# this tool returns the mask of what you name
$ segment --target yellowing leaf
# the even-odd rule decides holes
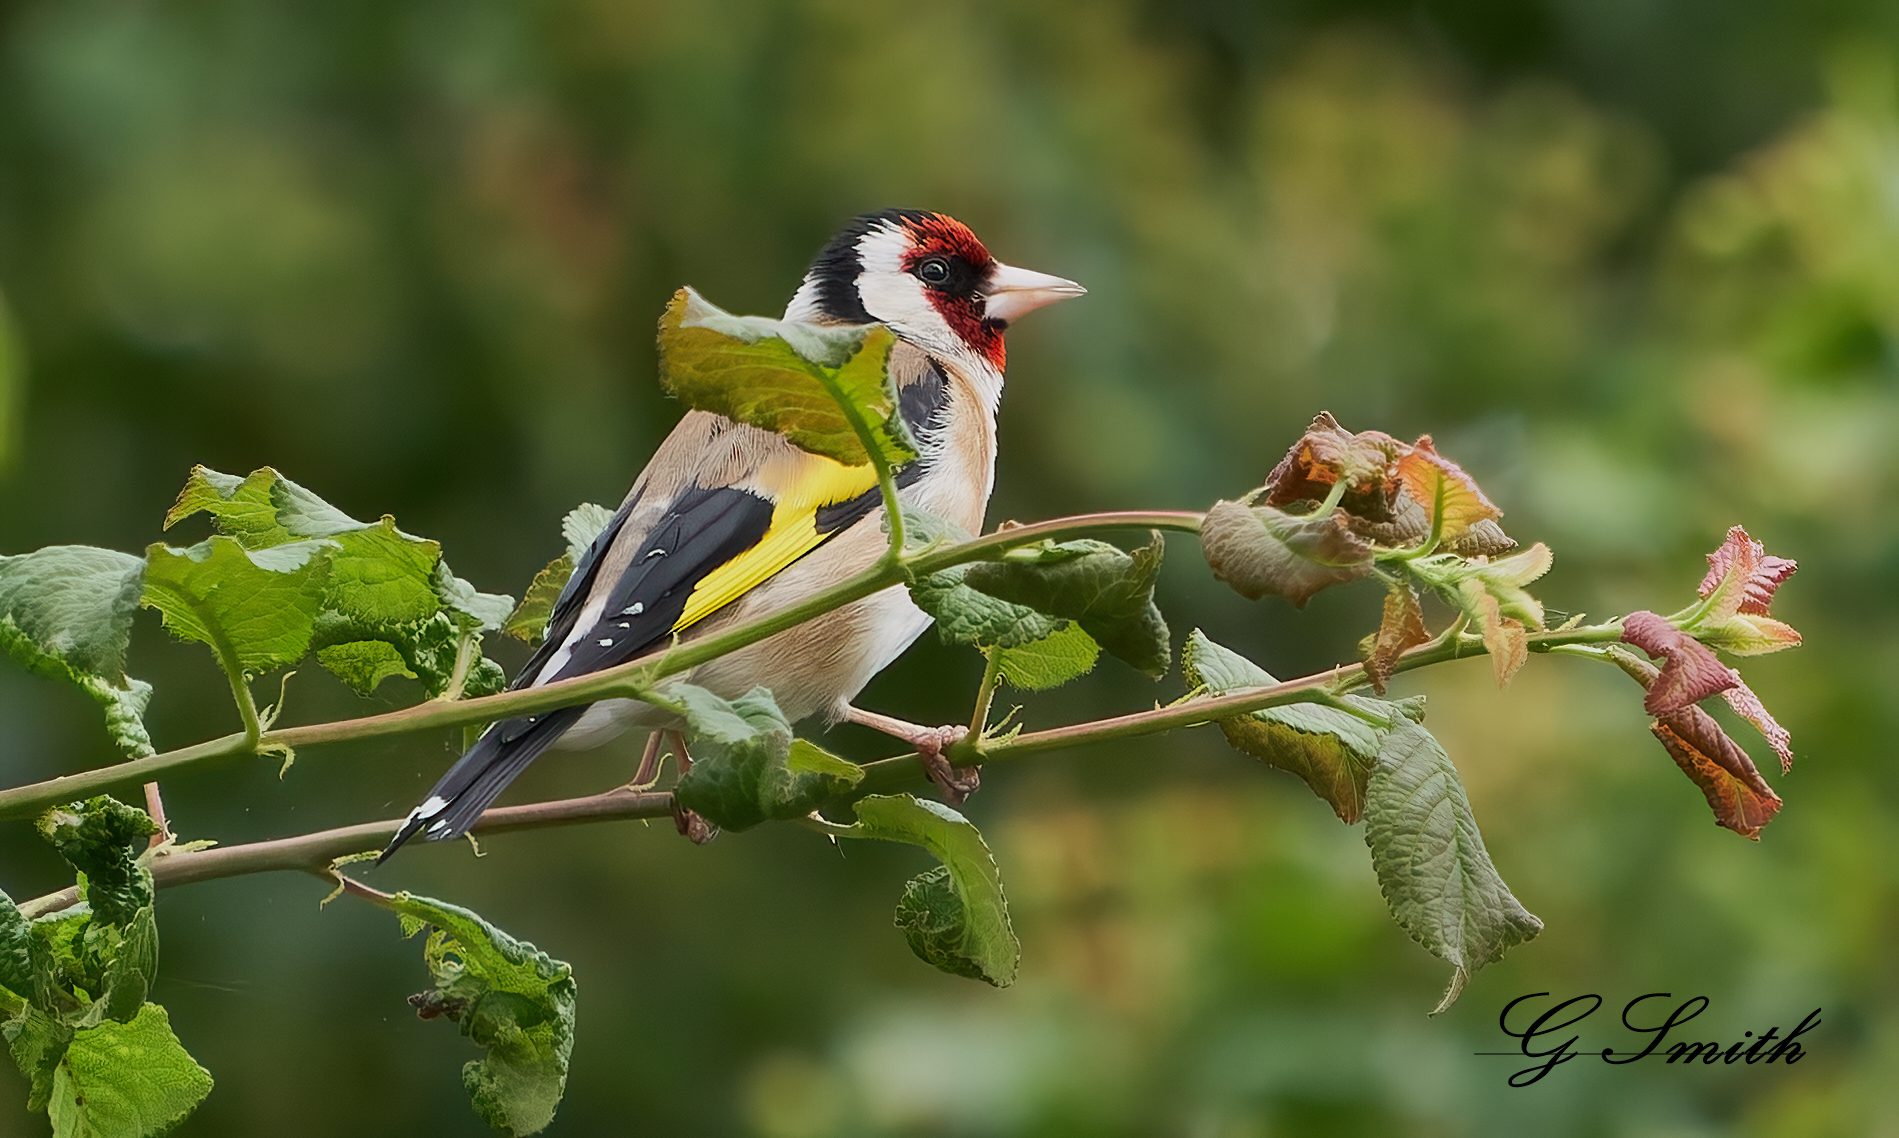
[[[660,374],[665,388],[690,406],[784,435],[795,446],[851,466],[870,461],[859,428],[863,429],[887,464],[899,465],[915,456],[915,448],[901,419],[886,364],[895,334],[881,325],[835,327],[733,315],[717,308],[689,287],[674,294],[661,319],[659,335]]]
[[[1454,541],[1478,523],[1500,517],[1502,512],[1491,502],[1473,479],[1453,462],[1437,453],[1430,437],[1423,436],[1397,460],[1397,475],[1405,493],[1421,506],[1437,528],[1441,541]]]

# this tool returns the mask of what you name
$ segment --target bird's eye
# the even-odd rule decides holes
[[[932,256],[923,260],[917,265],[915,272],[919,279],[929,285],[941,285],[949,279],[951,272],[947,260],[941,257]]]

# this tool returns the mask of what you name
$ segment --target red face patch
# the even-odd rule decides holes
[[[973,350],[1000,370],[1006,365],[1002,323],[984,318],[985,301],[980,291],[996,262],[973,232],[961,222],[941,214],[928,214],[904,222],[912,244],[902,259],[902,267],[920,280],[931,303],[951,329]]]

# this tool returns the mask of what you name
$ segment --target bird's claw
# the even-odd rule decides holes
[[[922,761],[928,777],[942,792],[946,800],[953,806],[959,806],[980,787],[980,771],[977,767],[956,768],[946,757],[945,752],[969,735],[969,728],[957,725],[944,725],[922,733],[912,741]]]
[[[697,812],[682,806],[675,800],[672,806],[672,814],[678,832],[696,845],[706,845],[719,835],[719,829]]]

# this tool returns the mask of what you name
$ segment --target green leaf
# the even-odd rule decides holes
[[[74,1028],[56,1017],[35,1007],[29,1007],[18,1015],[0,1024],[0,1037],[4,1037],[15,1063],[30,1085],[26,1106],[29,1112],[45,1111],[53,1093],[58,1064],[75,1035]]]
[[[863,778],[863,769],[807,741],[793,738],[790,727],[766,688],[759,687],[731,702],[707,690],[677,683],[666,688],[666,695],[684,704],[693,764],[674,789],[677,802],[725,830],[742,831],[766,821],[805,817],[821,803],[851,789]]]
[[[555,604],[595,539],[611,523],[614,512],[596,504],[582,503],[563,518],[562,532],[567,544],[566,551],[541,570],[525,592],[520,603],[506,619],[502,629],[506,634],[531,643],[537,643],[543,638]]]
[[[660,373],[667,390],[688,405],[784,435],[793,445],[848,465],[863,465],[870,457],[853,421],[866,428],[883,461],[894,467],[915,457],[915,447],[901,420],[886,363],[896,336],[882,325],[828,326],[731,315],[711,304],[689,287],[677,291],[661,318],[659,336]]]
[[[927,874],[909,883],[897,908],[896,921],[919,958],[943,970],[1006,988],[1015,981],[1021,951],[1010,920],[999,869],[976,827],[951,807],[906,795],[864,797],[855,803],[856,823],[831,829],[840,837],[886,840],[921,846],[941,861],[948,886]]]
[[[319,661],[360,694],[368,694],[391,675],[420,679],[433,697],[448,688],[463,638],[502,628],[514,603],[510,597],[482,592],[449,570],[438,543],[402,532],[388,515],[374,522],[360,522],[270,467],[241,478],[197,466],[166,519],[167,528],[200,511],[210,515],[217,530],[252,551],[274,550],[317,538],[329,542],[312,647],[317,648]],[[499,673],[499,667],[477,655],[468,672]],[[393,654],[371,647],[379,642],[391,647]]]
[[[358,694],[369,695],[386,679],[396,677],[416,679],[416,674],[393,644],[380,640],[352,641],[321,647],[316,653],[319,663]]]
[[[128,1023],[108,1022],[76,1031],[55,1070],[47,1108],[55,1138],[154,1138],[170,1133],[196,1110],[213,1088],[212,1076],[193,1060],[172,1032],[167,1012],[157,1004],[145,1004]]]
[[[1444,1011],[1459,998],[1471,974],[1542,931],[1542,923],[1511,894],[1489,858],[1456,769],[1438,741],[1422,727],[1404,722],[1385,735],[1367,790],[1365,835],[1383,894],[1395,920],[1418,943],[1454,967],[1451,983],[1432,1015]]]
[[[151,693],[150,685],[124,675],[125,655],[143,583],[146,562],[137,556],[88,546],[55,546],[16,556],[0,556],[0,649],[36,674],[77,684],[102,705],[113,740],[127,757],[141,757],[154,752],[142,718]]]
[[[1156,532],[1147,545],[1130,553],[1100,541],[1082,540],[1017,549],[1001,561],[970,564],[963,583],[981,593],[1052,616],[1075,622],[1108,652],[1155,678],[1165,674],[1171,659],[1168,628],[1152,596],[1164,552],[1161,536]],[[1038,640],[1055,630],[1030,638]]]
[[[6,893],[0,889],[0,989],[22,999],[31,998],[35,989],[32,935],[29,922]]]
[[[154,898],[150,872],[138,859],[158,827],[147,814],[107,796],[98,797],[47,810],[38,821],[38,830],[62,858],[83,875],[82,892],[95,918],[117,926],[130,925],[140,909],[150,907]]]
[[[971,566],[966,564],[919,577],[909,582],[910,595],[919,608],[932,616],[943,642],[984,647],[1015,648],[1046,639],[1065,623],[1027,606],[1002,600],[972,587],[965,582]]]
[[[481,592],[466,580],[452,574],[444,562],[437,561],[433,575],[434,590],[442,609],[462,631],[477,634],[502,629],[515,605],[514,599],[507,595]]]
[[[298,661],[308,649],[330,564],[326,554],[332,545],[324,540],[302,541],[251,551],[231,536],[214,536],[185,550],[155,543],[149,550],[142,603],[159,611],[167,628],[179,637],[209,645],[229,670],[249,677]]]
[[[1367,782],[1379,753],[1383,729],[1343,709],[1316,703],[1300,703],[1260,709],[1217,721],[1232,747],[1300,778],[1348,824],[1357,822],[1364,810]],[[1273,685],[1279,681],[1246,658],[1208,639],[1202,631],[1194,630],[1183,650],[1183,668],[1191,685],[1204,687],[1212,694]],[[1392,702],[1360,696],[1344,696],[1342,700],[1365,715],[1388,722],[1422,718],[1422,701]]]
[[[1235,501],[1218,501],[1203,520],[1200,537],[1204,556],[1216,577],[1250,600],[1276,594],[1301,607],[1321,589],[1370,574],[1373,563],[1372,547],[1349,529],[1347,515],[1338,509],[1324,514],[1294,515],[1268,505],[1251,506]]]
[[[424,958],[435,987],[410,999],[422,1019],[446,1017],[487,1054],[463,1067],[463,1082],[477,1113],[501,1134],[536,1134],[550,1124],[564,1093],[573,1039],[576,989],[570,966],[503,932],[469,910],[405,892],[396,894],[391,903],[401,916],[404,935],[413,936],[425,926],[433,926],[424,946]]]
[[[996,649],[998,669],[1003,679],[1016,688],[1033,691],[1046,690],[1061,686],[1091,671],[1099,656],[1099,646],[1089,634],[1073,623],[1063,622],[1050,635],[1022,646]]]

